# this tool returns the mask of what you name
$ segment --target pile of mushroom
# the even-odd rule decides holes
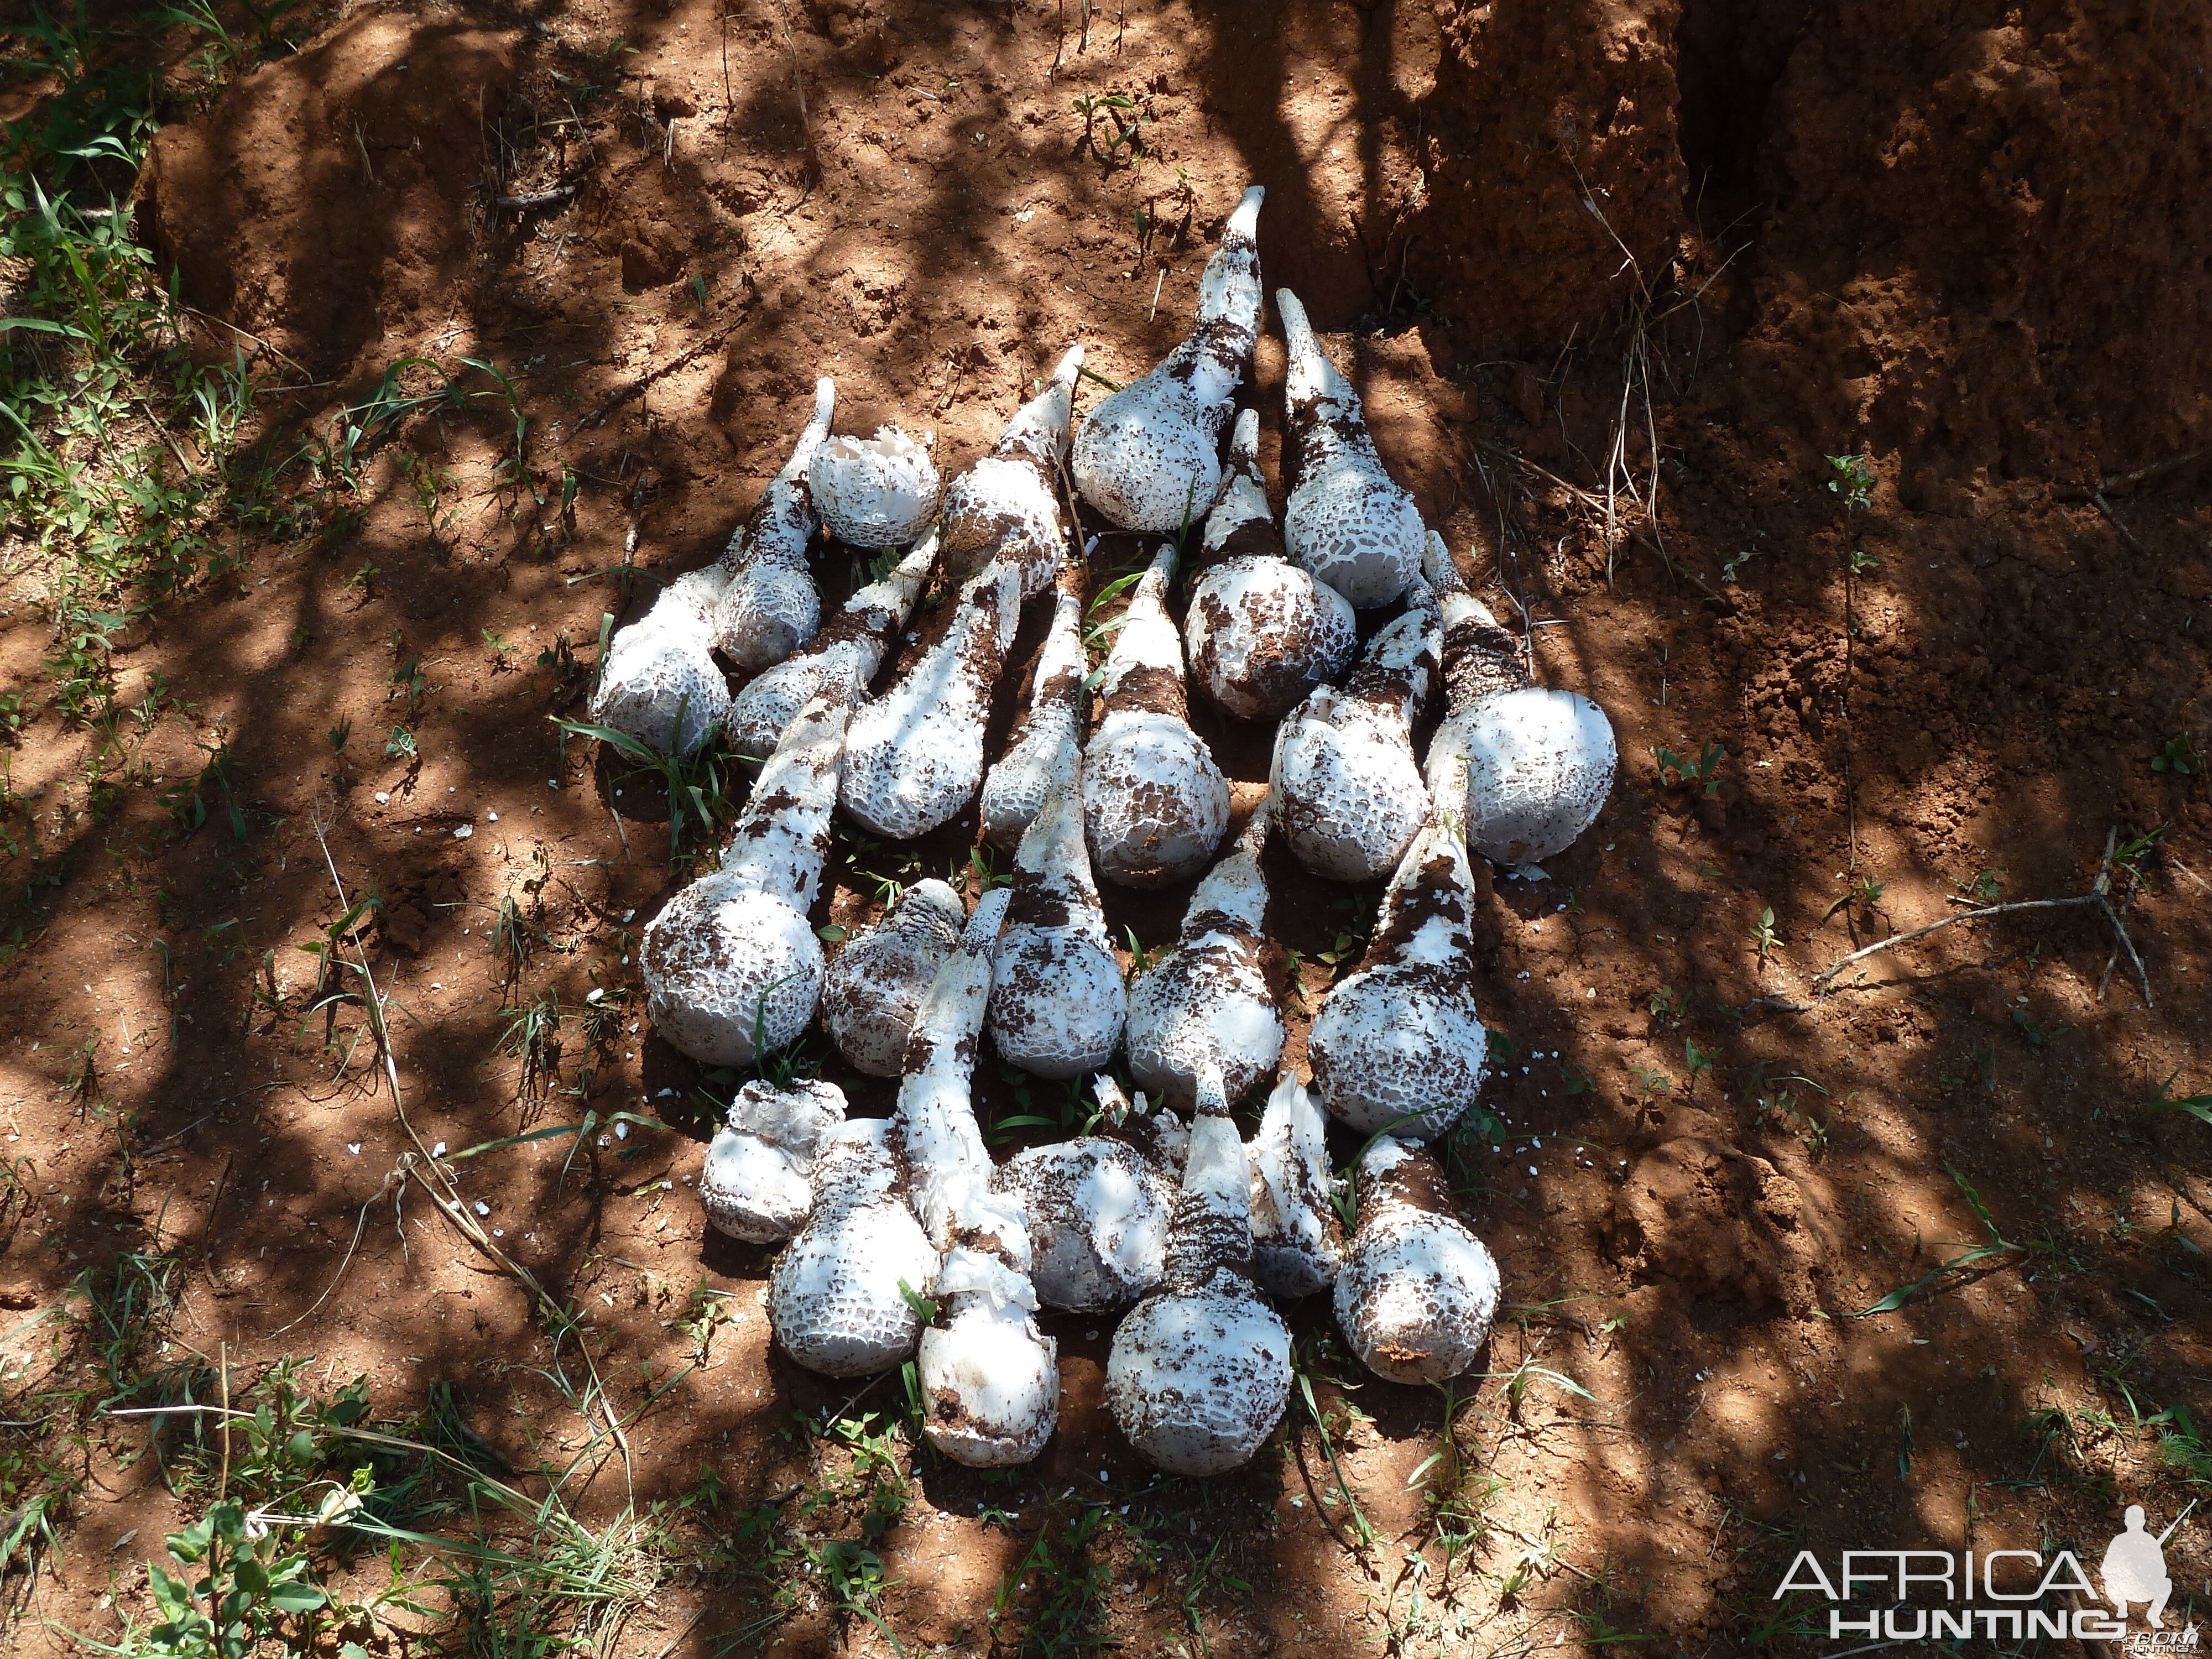
[[[765,762],[718,864],[673,894],[647,927],[641,960],[659,1036],[706,1065],[755,1069],[781,1050],[807,1057],[743,1081],[696,1178],[714,1231],[781,1250],[768,1292],[775,1337],[799,1364],[836,1376],[866,1376],[913,1360],[924,1430],[944,1455],[976,1466],[1024,1462],[1047,1443],[1059,1413],[1057,1311],[1115,1318],[1105,1399],[1129,1443],[1166,1471],[1215,1474],[1250,1460],[1282,1418],[1292,1377],[1284,1304],[1327,1293],[1351,1349],[1381,1377],[1434,1382],[1476,1365],[1499,1299],[1498,1272],[1424,1146],[1450,1135],[1482,1088],[1491,1042],[1477,996],[1475,854],[1517,866],[1558,855],[1603,807],[1616,758],[1610,725],[1588,698],[1533,684],[1519,643],[1480,602],[1383,462],[1354,392],[1287,290],[1276,296],[1288,354],[1283,447],[1297,477],[1278,533],[1254,408],[1237,409],[1262,319],[1256,187],[1244,193],[1205,273],[1194,331],[1164,362],[1077,420],[1080,344],[1065,352],[986,453],[940,483],[930,439],[829,436],[834,388],[822,380],[812,421],[715,568],[678,578],[613,642],[592,709],[599,722],[669,752],[722,740]],[[1385,881],[1364,957],[1334,983],[1287,1066],[1284,951],[1269,932],[1270,886]],[[1074,1108],[1096,1093],[1085,1133],[992,1156],[974,1091],[986,1054]],[[912,880],[865,923],[817,904],[838,821],[951,876]],[[1095,618],[1101,581],[1076,517],[1078,494],[1146,564],[1120,616]],[[1235,800],[1214,745],[1235,721],[1274,723],[1267,789]],[[817,524],[878,573],[823,618],[810,553]],[[841,1058],[844,1078],[896,1079],[893,1116],[854,1118],[837,1085],[805,1074]],[[1124,918],[1154,929],[1173,914],[1114,890],[1151,890],[1182,911],[1180,933],[1148,962]],[[1416,745],[1441,689],[1448,708],[1423,761]],[[1231,1115],[1249,1100],[1259,1110],[1249,1142]],[[1196,568],[1179,604],[1175,574],[1186,549]]]

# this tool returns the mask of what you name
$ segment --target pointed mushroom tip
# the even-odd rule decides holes
[[[1249,239],[1256,233],[1256,222],[1266,192],[1264,186],[1254,185],[1244,191],[1237,206],[1229,216],[1224,239],[1240,235]]]
[[[1256,408],[1248,407],[1238,413],[1233,430],[1231,443],[1232,452],[1237,459],[1250,461],[1256,465],[1259,417]]]
[[[1200,1062],[1194,1081],[1195,1112],[1199,1116],[1227,1118],[1229,1112],[1223,1076],[1219,1066],[1210,1060]]]
[[[1080,372],[1085,358],[1085,347],[1079,342],[1072,345],[1058,362],[1051,378],[1056,382],[1072,385]]]

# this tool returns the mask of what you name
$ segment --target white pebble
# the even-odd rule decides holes
[[[492,1235],[495,1238],[504,1237],[503,1229],[495,1227],[492,1231]]]
[[[479,1200],[475,1203],[474,1207],[476,1213],[480,1217],[488,1217],[490,1212],[490,1207],[486,1201]]]
[[[349,1143],[347,1148],[350,1155],[358,1156],[362,1152],[362,1143]]]
[[[433,1146],[432,1153],[433,1158],[441,1158],[445,1155],[447,1149],[447,1143],[441,1139]]]
[[[585,1000],[587,1004],[596,1004],[603,999],[605,994],[603,988],[594,988],[586,994]]]
[[[473,836],[473,825],[465,823],[455,829],[453,833],[454,840],[465,840]]]
[[[488,813],[488,818],[489,822],[497,823],[499,816],[496,811],[492,811]]]
[[[628,1133],[627,1123],[617,1121],[614,1127],[614,1133],[617,1139],[626,1139]]]
[[[1534,1176],[1538,1175],[1538,1171],[1535,1166],[1528,1166],[1528,1172],[1531,1176]]]
[[[387,792],[380,791],[375,793],[374,799],[378,805],[386,805],[389,803],[390,797]]]

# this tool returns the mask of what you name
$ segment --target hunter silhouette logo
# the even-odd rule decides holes
[[[2153,1539],[2145,1530],[2145,1511],[2141,1505],[2130,1505],[2124,1514],[2125,1530],[2112,1540],[2104,1555],[2100,1569],[2107,1599],[2112,1602],[2119,1620],[2127,1620],[2131,1602],[2148,1602],[2146,1618],[2152,1629],[2164,1628],[2163,1613],[2173,1587],[2164,1565],[2163,1546],[2180,1523],[2179,1518],[2162,1534]]]

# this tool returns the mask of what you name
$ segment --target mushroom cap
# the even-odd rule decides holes
[[[1465,825],[1469,848],[1500,864],[1537,863],[1564,851],[1595,820],[1611,793],[1619,759],[1614,733],[1604,710],[1586,696],[1562,689],[1525,686],[1493,694],[1449,716],[1431,743],[1429,775],[1440,782],[1443,757],[1464,754],[1468,781]]]
[[[822,1145],[843,1121],[848,1103],[836,1085],[817,1080],[799,1081],[785,1089],[756,1079],[741,1089],[730,1108],[726,1126],[718,1132],[705,1155],[698,1189],[708,1219],[720,1231],[748,1243],[773,1243],[788,1237],[805,1223],[812,1209],[811,1172]]]
[[[1346,456],[1304,477],[1285,506],[1285,543],[1292,559],[1360,610],[1392,603],[1419,573],[1427,535],[1412,497],[1371,459]]]
[[[840,1052],[859,1071],[873,1077],[897,1078],[916,1013],[936,975],[957,946],[966,912],[958,896],[946,883],[930,878],[906,890],[893,909],[877,926],[852,939],[828,965],[821,998],[823,1022]]]
[[[786,659],[798,647],[811,640],[820,626],[820,597],[809,572],[766,562],[746,565],[728,580],[716,616],[716,642],[722,653],[742,673],[757,673]]]
[[[1279,735],[1272,780],[1276,830],[1304,866],[1331,879],[1357,884],[1382,879],[1392,872],[1425,820],[1431,801],[1401,721],[1346,701],[1323,687],[1286,718]]]
[[[1284,1024],[1254,949],[1224,933],[1214,933],[1173,948],[1136,981],[1130,992],[1127,1035],[1131,1074],[1138,1086],[1163,1103],[1188,1108],[1194,1100],[1199,1066],[1208,1060],[1221,1068],[1225,1099],[1237,1103],[1275,1067],[1285,1040]]]
[[[1192,673],[1216,703],[1231,714],[1251,720],[1276,720],[1317,684],[1335,678],[1349,665],[1357,647],[1356,620],[1351,605],[1341,594],[1297,567],[1269,555],[1236,557],[1205,570],[1191,592],[1185,626],[1185,642]]]
[[[1056,1340],[1042,1334],[1019,1301],[961,1296],[947,1322],[921,1332],[917,1369],[927,1436],[939,1450],[958,1463],[979,1468],[1029,1462],[1041,1450],[1056,1423],[1059,1393]],[[950,1255],[937,1290],[943,1294],[963,1251]]]
[[[1488,1042],[1464,965],[1388,961],[1346,976],[1332,990],[1308,1033],[1308,1053],[1315,1092],[1332,1115],[1362,1134],[1382,1131],[1408,1140],[1431,1140],[1449,1127],[1476,1098],[1486,1064]]]
[[[1489,1335],[1499,1300],[1500,1279],[1496,1262],[1484,1244],[1456,1218],[1438,1214],[1399,1210],[1361,1225],[1335,1280],[1334,1306],[1340,1329],[1364,1364],[1387,1380],[1408,1384],[1435,1382],[1462,1374],[1474,1364]]]
[[[806,920],[783,897],[737,886],[717,873],[694,882],[672,899],[647,927],[641,957],[648,1014],[659,1035],[684,1054],[709,1064],[749,1066],[757,1059],[757,1035],[769,1053],[795,1042],[813,1016],[824,972],[820,945]]]
[[[1224,410],[1200,412],[1186,383],[1164,370],[1175,362],[1120,389],[1096,405],[1075,437],[1070,465],[1079,493],[1118,527],[1142,534],[1173,534],[1202,521],[1220,495],[1224,479],[1218,448]]]
[[[708,1149],[697,1187],[707,1218],[718,1231],[746,1243],[768,1243],[787,1238],[804,1224],[811,1210],[812,1198],[809,1175],[790,1152],[757,1137],[726,1127],[718,1132]]]
[[[1082,782],[1086,832],[1094,867],[1100,877],[1123,885],[1149,889],[1166,886],[1198,873],[1209,862],[1227,831],[1230,800],[1228,785],[1206,746],[1183,720],[1163,713],[1133,708],[1109,715],[1084,755]]]
[[[905,546],[918,538],[937,514],[941,490],[940,478],[929,450],[895,428],[884,427],[869,440],[845,436],[833,437],[816,450],[809,466],[809,489],[820,520],[836,537],[853,547],[875,549]]]
[[[1125,1316],[1116,1331],[1109,1358],[1105,1393],[1109,1409],[1125,1437],[1151,1462],[1170,1473],[1200,1475],[1226,1472],[1249,1462],[1281,1420],[1291,1381],[1290,1333],[1280,1317],[1237,1274],[1222,1269],[1205,1288],[1192,1293],[1160,1292],[1148,1297]]]
[[[994,557],[1017,562],[1022,573],[1022,598],[1030,599],[1048,586],[1067,551],[1059,501],[1036,463],[1027,457],[985,456],[956,476],[945,490],[942,506],[942,569],[948,582],[960,583],[986,568]]]
[[[713,726],[727,719],[731,701],[727,681],[711,653],[714,640],[714,610],[725,578],[718,568],[710,567],[671,583],[647,613],[615,635],[589,708],[593,721],[632,736],[661,754],[696,750]]]
[[[866,1120],[846,1124],[832,1137],[816,1167],[816,1213],[781,1255],[771,1277],[768,1305],[772,1328],[787,1352],[805,1368],[836,1377],[874,1375],[912,1355],[921,1323],[900,1283],[920,1291],[938,1271],[939,1256],[897,1187],[897,1177],[884,1142],[885,1120]]]
[[[1019,1152],[1000,1168],[994,1178],[994,1189],[1021,1197],[1028,1216],[1032,1250],[1030,1276],[1039,1298],[1049,1306],[1078,1311],[1097,1311],[1127,1304],[1151,1291],[1161,1279],[1176,1188],[1166,1170],[1125,1142],[1097,1135]]]
[[[1039,1078],[1062,1079],[1096,1070],[1110,1059],[1121,1036],[1127,1012],[1126,991],[1118,963],[1110,951],[1085,928],[1014,924],[998,939],[988,1020],[994,1044],[1006,1061]]]

